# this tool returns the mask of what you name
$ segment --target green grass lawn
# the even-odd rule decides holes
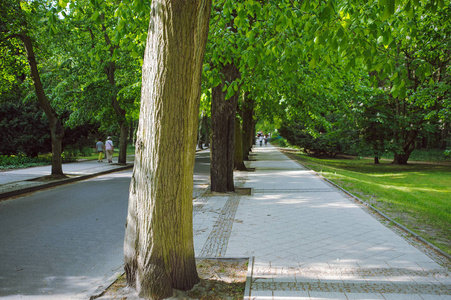
[[[388,162],[384,161],[379,165],[375,165],[371,159],[318,159],[299,154],[298,159],[310,168],[316,171],[324,177],[339,185],[358,197],[374,206],[389,216],[451,255],[451,164],[428,164],[412,162],[405,166],[393,165]]]

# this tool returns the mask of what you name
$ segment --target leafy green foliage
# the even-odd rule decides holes
[[[0,153],[4,155],[14,155],[25,154],[31,157],[35,157],[40,153],[46,153],[51,152],[50,136],[48,131],[48,120],[35,102],[23,103],[21,98],[21,94],[12,92],[6,96],[2,95],[0,103],[0,130],[2,133],[2,141],[0,144]]]
[[[149,3],[143,2],[125,1],[119,4],[108,1],[69,1],[60,3],[60,7],[54,10],[52,14],[60,14],[64,11],[64,18],[56,19],[54,25],[58,30],[58,35],[65,35],[71,40],[71,44],[63,43],[59,46],[64,52],[70,54],[70,62],[67,71],[67,75],[61,85],[66,92],[60,100],[65,103],[70,103],[73,111],[69,120],[69,126],[76,126],[94,118],[102,124],[104,130],[110,132],[116,132],[118,119],[126,118],[130,120],[137,119],[139,110],[139,102],[141,83],[141,66],[147,32]]]
[[[283,124],[279,130],[281,136],[284,136],[291,145],[299,147],[310,155],[317,157],[334,157],[340,153],[349,152],[353,145],[354,140],[356,136],[355,132],[350,131],[348,135],[345,135],[336,128],[333,127],[328,129],[324,128],[316,128],[320,133],[314,135],[301,124],[303,123],[294,123],[292,122]]]
[[[357,127],[360,144],[357,150],[379,156],[389,149],[408,158],[418,139],[434,133],[441,122],[449,122],[450,81],[449,68],[450,48],[449,39],[442,38],[450,35],[449,22],[450,6],[439,1],[423,2],[386,0],[373,2],[350,1],[340,2],[293,1],[274,6],[273,14],[278,15],[278,22],[267,21],[268,28],[261,36],[275,34],[273,38],[268,38],[258,52],[264,64],[256,65],[253,71],[262,66],[263,72],[253,74],[252,83],[256,90],[265,92],[257,106],[257,114],[263,118],[272,118],[275,123],[291,123],[300,125],[305,133],[317,139],[319,130],[334,135],[347,134],[339,129],[330,122],[330,110],[347,116],[339,119],[344,124]],[[372,83],[368,82],[365,73],[370,75]],[[345,88],[355,86],[351,90]]]
[[[36,166],[47,165],[51,164],[51,157],[47,155],[47,156],[30,157],[22,154],[18,155],[0,155],[0,169],[5,170],[10,169],[14,169],[31,167]]]

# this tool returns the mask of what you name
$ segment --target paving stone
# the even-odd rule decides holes
[[[348,300],[374,300],[385,299],[383,295],[378,293],[373,293],[369,294],[363,293],[345,293]]]
[[[416,294],[407,294],[409,295],[403,294],[384,294],[384,298],[387,300],[423,300],[423,299],[420,295]]]
[[[259,161],[252,161],[249,166],[255,168],[255,172],[240,172],[237,185],[254,189],[254,196],[243,196],[202,199],[195,205],[194,222],[196,253],[202,243],[201,253],[206,256],[254,256],[254,260],[250,299],[343,299],[449,299],[451,286],[450,272],[427,255],[385,226],[342,193],[310,171],[289,160],[272,147],[254,149]]]
[[[293,299],[300,300],[310,300],[311,298],[309,294],[309,292],[305,292],[287,291],[274,291],[274,300],[295,300]]]

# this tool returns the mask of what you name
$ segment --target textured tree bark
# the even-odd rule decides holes
[[[127,147],[128,143],[128,139],[129,129],[126,122],[122,122],[121,124],[120,122],[120,135],[119,152],[118,163],[121,164],[126,164]],[[124,113],[124,117],[125,119],[125,115]]]
[[[205,137],[204,140],[206,148],[210,146],[210,127],[209,120],[210,118],[208,116],[204,116],[204,118],[202,120]]]
[[[54,110],[51,106],[43,88],[37,66],[37,64],[33,47],[31,40],[28,35],[22,34],[20,37],[23,43],[27,53],[27,57],[31,72],[31,75],[34,85],[39,104],[45,113],[49,121],[52,145],[52,161],[51,176],[64,176],[62,168],[62,142],[65,132],[63,127],[61,121]]]
[[[137,135],[135,165],[131,182],[128,212],[124,245],[125,267],[128,285],[136,288],[140,296],[147,299],[160,299],[171,296],[173,289],[190,290],[199,280],[195,264],[193,240],[192,203],[193,175],[201,82],[201,72],[207,36],[211,5],[211,0],[153,0],[151,6],[151,15],[143,68],[143,77],[140,118]]]
[[[254,103],[253,99],[249,98],[247,93],[245,93],[243,98],[243,102],[242,106],[241,115],[243,121],[242,126],[242,135],[243,157],[244,161],[249,159],[249,154],[251,150],[253,143],[253,127]]]
[[[234,169],[237,170],[242,171],[246,171],[247,169],[244,163],[243,156],[242,135],[242,133],[240,121],[238,117],[236,117],[235,120],[235,140],[234,165]]]
[[[251,135],[252,143],[250,144],[255,145],[256,145],[256,128],[257,120],[253,119],[252,124],[252,137]]]
[[[211,191],[223,193],[230,191],[234,191],[233,171],[234,163],[235,127],[236,108],[238,97],[237,93],[226,101],[226,92],[223,90],[225,82],[232,82],[240,76],[239,70],[233,63],[223,66],[222,71],[223,79],[222,83],[212,89],[211,118],[212,141],[211,142],[211,163],[210,167],[211,187]]]

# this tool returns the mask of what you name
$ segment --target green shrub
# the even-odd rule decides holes
[[[51,164],[51,156],[49,155],[34,157],[29,157],[25,155],[21,154],[19,155],[0,155],[0,169],[4,170],[7,169],[14,169],[31,167],[35,166],[46,165]]]
[[[282,138],[278,140],[278,143],[280,147],[287,147],[287,143],[285,139]]]
[[[18,94],[17,98],[12,96],[12,100],[7,97],[1,99],[0,104],[0,130],[2,133],[2,137],[0,145],[0,154],[5,155],[19,155],[22,153],[34,158],[40,153],[51,152],[51,141],[47,118],[39,107],[37,103],[33,102],[27,103],[23,103]]]
[[[63,162],[72,162],[77,160],[79,151],[78,149],[71,147],[66,147],[66,148],[62,153]]]
[[[270,138],[269,141],[271,144],[280,146],[281,147],[287,147],[288,145],[287,141],[282,137],[281,137],[278,135],[272,135],[274,136]]]
[[[90,147],[84,147],[80,150],[81,156],[91,156],[91,155],[93,151],[94,150]]]

